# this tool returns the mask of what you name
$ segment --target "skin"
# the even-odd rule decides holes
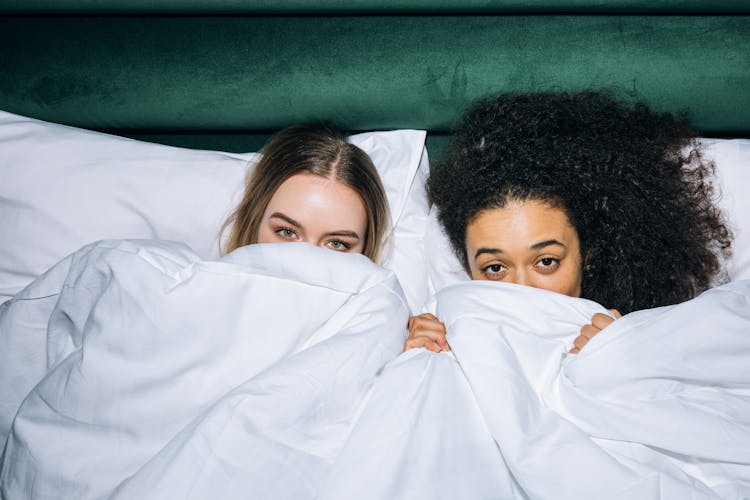
[[[364,249],[367,219],[365,206],[361,198],[353,189],[338,181],[311,174],[304,173],[295,175],[284,181],[274,194],[264,212],[258,235],[258,243],[285,242],[305,242],[328,249],[341,252],[362,253]]]
[[[510,202],[505,207],[487,210],[479,213],[468,225],[466,231],[466,245],[471,277],[475,280],[489,280],[506,282],[535,287],[577,297],[581,294],[582,267],[578,234],[563,210],[541,202],[532,200]]]
[[[552,291],[575,297],[581,296],[582,262],[579,237],[566,212],[541,200],[510,201],[506,206],[482,211],[468,223],[466,231],[466,244],[469,268],[472,279],[508,282]],[[417,347],[424,347],[434,352],[451,350],[445,338],[445,326],[433,314],[424,314],[410,318],[408,325],[410,335],[406,342],[405,350]],[[589,340],[613,321],[612,317],[597,312],[590,324],[583,327],[570,352],[579,353]],[[613,310],[614,316],[619,317],[619,313]]]

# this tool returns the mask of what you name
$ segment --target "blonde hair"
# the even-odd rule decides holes
[[[256,243],[263,215],[272,197],[284,181],[297,174],[307,173],[341,182],[358,193],[364,204],[367,215],[367,224],[363,254],[375,262],[379,262],[382,247],[389,221],[387,199],[378,173],[370,157],[358,147],[347,142],[342,134],[326,125],[296,125],[285,129],[273,136],[260,151],[262,156],[246,182],[243,199],[221,228],[223,233],[231,226],[231,231],[224,245],[223,252],[228,253],[242,246]]]

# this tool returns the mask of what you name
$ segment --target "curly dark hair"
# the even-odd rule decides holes
[[[427,186],[431,200],[437,207],[439,219],[450,239],[455,252],[468,271],[466,248],[466,227],[483,209],[502,208],[508,201],[539,200],[564,210],[579,235],[582,261],[582,296],[625,312],[683,302],[711,286],[729,252],[732,236],[716,204],[712,180],[714,165],[702,157],[695,133],[684,116],[652,112],[645,105],[620,102],[604,92],[508,94],[482,99],[466,113],[456,129],[444,159],[434,167]]]

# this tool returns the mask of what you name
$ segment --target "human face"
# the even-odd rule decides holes
[[[283,182],[273,195],[263,215],[258,235],[258,243],[285,242],[305,242],[324,248],[342,252],[363,253],[367,224],[366,209],[360,196],[351,188],[336,180],[325,178],[312,174],[303,173],[294,175]]]
[[[541,201],[510,201],[505,207],[485,210],[479,213],[468,225],[466,232],[466,248],[472,280],[491,280],[514,283],[548,290],[579,298],[581,291],[582,267],[579,238],[567,215],[563,210]]]

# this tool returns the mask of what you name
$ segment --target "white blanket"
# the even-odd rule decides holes
[[[411,350],[388,365],[373,388],[371,397],[319,498],[332,499],[433,499],[437,498],[630,499],[750,498],[750,282],[745,280],[714,289],[685,304],[628,314],[594,337],[579,355],[566,354],[581,326],[604,309],[592,302],[516,285],[476,282],[450,286],[437,295],[437,315],[445,322],[453,354]]]
[[[101,245],[76,254],[0,310],[0,400],[3,417],[24,398],[6,446],[0,488],[5,498],[113,498],[430,499],[529,498],[536,499],[635,498],[639,499],[750,498],[750,282],[736,282],[712,290],[685,304],[628,314],[595,337],[578,356],[566,354],[580,327],[604,309],[592,302],[521,286],[483,282],[457,284],[438,293],[436,313],[446,324],[453,353],[434,354],[418,348],[396,357],[403,341],[407,310],[393,275],[361,258],[291,244],[253,246],[215,263],[198,262],[188,250],[166,245],[122,243],[113,248]],[[33,306],[49,315],[49,327],[29,313]]]
[[[187,498],[190,491],[210,491],[220,499],[233,489],[232,477],[253,487],[244,493],[257,498],[310,498],[347,435],[356,412],[377,371],[402,350],[409,310],[393,273],[375,265],[361,255],[344,255],[303,244],[257,245],[240,249],[218,262],[202,262],[185,246],[156,242],[105,242],[84,248],[62,262],[0,308],[0,409],[3,441],[19,404],[4,451],[0,489],[5,499],[37,498],[72,499],[107,498],[131,476],[135,486],[153,482],[149,475],[155,469],[167,492],[149,488],[151,498]]]

